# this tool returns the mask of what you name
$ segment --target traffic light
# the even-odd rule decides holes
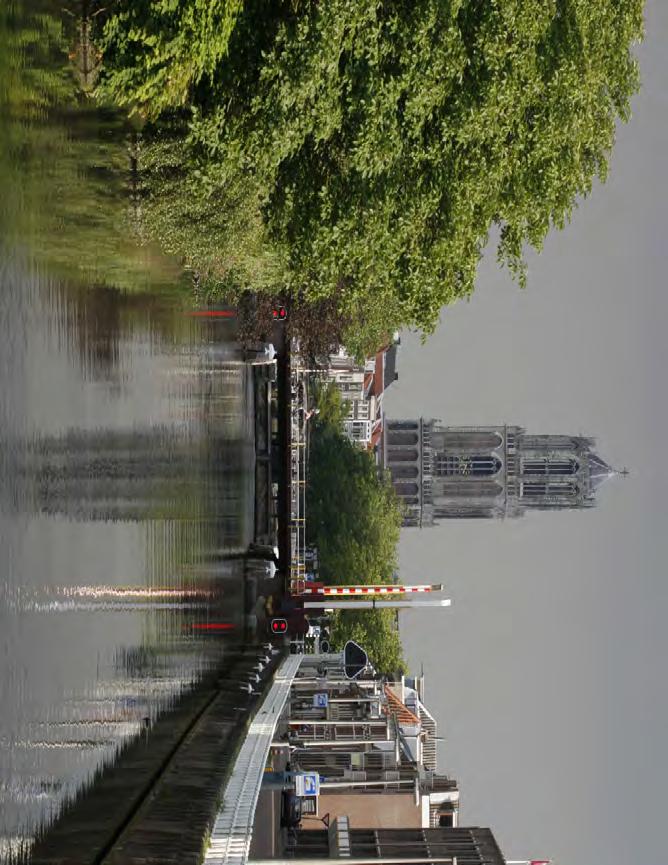
[[[271,632],[274,634],[283,634],[287,632],[287,623],[286,619],[282,618],[272,618],[270,626]]]
[[[285,306],[281,305],[272,309],[272,316],[275,321],[285,321],[287,318],[287,310]]]

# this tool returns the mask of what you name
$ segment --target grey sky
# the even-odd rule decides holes
[[[403,531],[400,548],[401,576],[444,580],[454,601],[451,610],[407,613],[402,620],[409,664],[425,666],[428,699],[447,738],[441,752],[443,766],[461,780],[463,822],[492,826],[508,858],[552,857],[557,865],[663,865],[668,745],[668,629],[666,625],[668,534],[665,515],[668,485],[668,463],[664,448],[668,419],[666,392],[668,302],[664,284],[668,188],[668,2],[649,0],[646,10],[647,39],[639,52],[644,87],[634,101],[632,121],[620,130],[608,182],[581,205],[567,231],[551,235],[541,256],[530,256],[529,289],[520,292],[489,255],[482,264],[476,296],[444,312],[438,332],[423,347],[416,335],[403,334],[399,380],[386,397],[388,417],[435,416],[451,424],[517,423],[535,432],[587,433],[596,436],[600,455],[613,465],[630,467],[630,477],[610,479],[600,492],[598,508],[588,512],[536,513],[514,521],[454,521],[433,529]]]

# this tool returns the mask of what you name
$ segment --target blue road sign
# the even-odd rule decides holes
[[[318,796],[320,791],[320,780],[319,773],[315,772],[299,773],[295,777],[295,791],[297,796],[308,797]]]

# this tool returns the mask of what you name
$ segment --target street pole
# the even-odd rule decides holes
[[[359,781],[342,781],[338,782],[320,781],[320,790],[327,789],[343,789],[359,787],[367,788],[370,787],[387,787],[406,786],[415,787],[415,780],[411,779],[403,779],[396,781],[379,780]]]
[[[450,599],[432,600],[381,600],[374,598],[368,599],[332,600],[324,598],[318,601],[304,601],[304,609],[348,610],[361,609],[409,609],[419,607],[448,607],[452,604]]]

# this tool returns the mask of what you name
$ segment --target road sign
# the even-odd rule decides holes
[[[343,654],[344,670],[345,676],[350,679],[356,678],[366,667],[368,663],[368,656],[364,649],[355,642],[350,640],[345,643]]]
[[[327,708],[328,704],[328,693],[317,693],[313,695],[313,706],[316,708]]]
[[[300,773],[295,775],[295,791],[297,796],[306,797],[319,796],[320,790],[320,777],[318,772],[309,772],[307,773]]]

